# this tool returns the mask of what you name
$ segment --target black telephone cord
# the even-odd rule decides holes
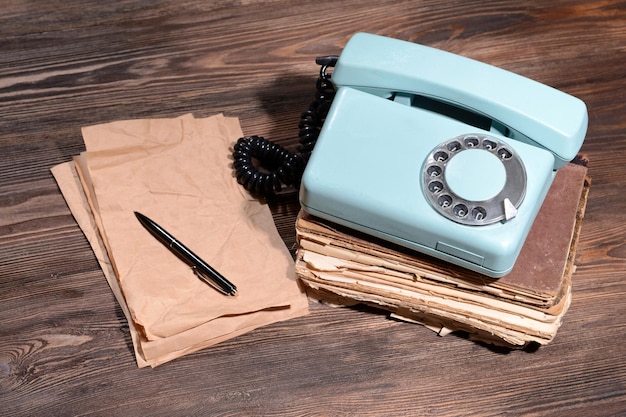
[[[304,167],[304,159],[297,154],[290,152],[283,147],[259,136],[241,137],[235,145],[233,154],[234,160],[233,165],[235,169],[238,183],[251,193],[262,195],[269,195],[281,191],[283,184],[298,186]],[[264,169],[263,173],[254,163],[255,158],[259,163]]]
[[[299,145],[298,153],[290,152],[282,146],[260,136],[240,137],[234,147],[233,156],[234,160],[233,165],[238,183],[251,193],[264,196],[269,196],[281,191],[283,186],[292,186],[299,188],[302,175],[307,162],[317,140],[335,94],[335,90],[330,80],[331,75],[326,72],[327,68],[334,66],[337,60],[337,56],[316,57],[316,64],[321,65],[320,76],[316,83],[316,97],[307,110],[302,113],[298,126]]]

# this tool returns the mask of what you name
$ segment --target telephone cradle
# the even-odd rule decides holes
[[[587,129],[588,118],[585,104],[579,99],[548,86],[493,66],[450,53],[409,42],[359,32],[351,38],[340,55],[330,76],[336,94],[302,177],[299,196],[302,209],[315,216],[435,257],[494,278],[502,277],[511,271],[558,169],[573,159],[581,148]]]

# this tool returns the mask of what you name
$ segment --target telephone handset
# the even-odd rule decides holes
[[[300,201],[303,209],[311,214],[436,257],[492,277],[500,277],[511,271],[526,237],[552,182],[556,170],[574,158],[582,145],[587,127],[587,110],[582,101],[555,89],[501,69],[450,53],[412,43],[359,32],[350,39],[337,61],[331,76],[336,93],[301,182]]]

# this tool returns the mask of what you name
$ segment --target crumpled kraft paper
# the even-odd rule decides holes
[[[87,150],[73,161],[56,167],[52,171],[74,216],[92,245],[109,283],[128,319],[139,366],[156,365],[235,336],[263,325],[308,313],[308,301],[297,283],[292,259],[276,230],[268,208],[248,195],[236,182],[230,167],[231,146],[242,133],[236,118],[228,118],[221,115],[200,119],[186,115],[178,118],[121,121],[83,128],[83,136]],[[192,270],[146,231],[135,218],[134,211],[138,211],[153,219],[235,284],[239,290],[236,297],[224,296],[198,279]]]

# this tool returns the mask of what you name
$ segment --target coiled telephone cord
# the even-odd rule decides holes
[[[282,146],[260,136],[240,137],[234,147],[233,156],[234,160],[233,165],[238,183],[251,193],[264,196],[269,196],[281,191],[283,186],[293,186],[298,189],[304,169],[317,140],[335,94],[335,90],[330,80],[331,74],[326,72],[328,68],[334,66],[337,60],[337,56],[316,57],[316,63],[321,66],[320,75],[316,83],[316,98],[311,103],[308,109],[301,114],[298,133],[300,145],[297,149],[298,153],[290,152]]]

